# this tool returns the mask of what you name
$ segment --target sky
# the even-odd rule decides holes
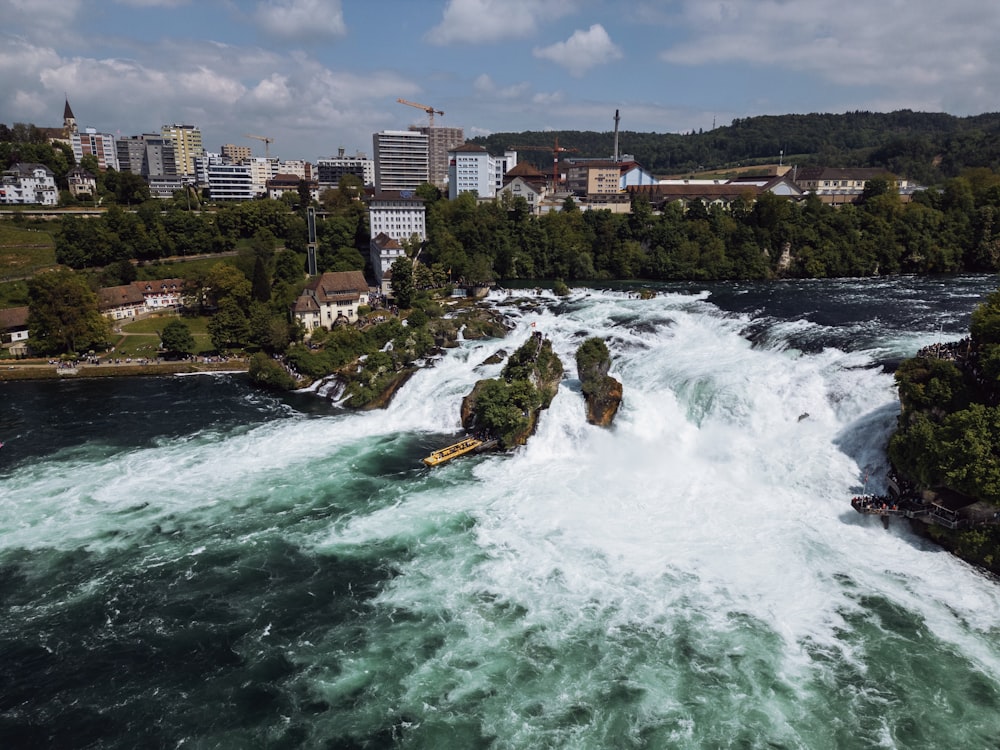
[[[264,156],[264,143],[246,135],[271,137],[270,154],[281,158],[314,160],[334,155],[339,148],[371,154],[373,132],[429,122],[425,111],[396,102],[401,98],[440,110],[434,124],[463,128],[467,138],[497,132],[536,130],[613,130],[614,110],[620,110],[622,131],[678,133],[727,125],[736,117],[790,113],[911,110],[966,115],[1000,111],[1000,3],[984,0],[0,0],[0,122],[60,127],[66,96],[80,126],[120,135],[149,134],[172,122],[200,127],[207,151],[218,151],[226,143],[252,146],[255,155]]]

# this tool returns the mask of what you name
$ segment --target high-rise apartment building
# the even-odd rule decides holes
[[[82,132],[72,133],[71,140],[73,152],[78,164],[84,155],[92,155],[96,157],[100,169],[105,170],[109,168],[118,169],[117,154],[114,135],[97,133],[95,128],[87,128]]]
[[[161,131],[162,135],[171,139],[174,145],[174,150],[178,173],[187,176],[195,176],[195,168],[194,159],[203,155],[204,151],[201,130],[194,126],[174,124],[162,126]]]
[[[444,127],[410,126],[411,131],[420,132],[428,136],[428,182],[440,188],[446,187],[449,171],[448,151],[464,143],[464,132],[462,128]]]
[[[375,170],[375,186],[378,191],[412,190],[429,180],[428,163],[428,135],[415,131],[382,131],[373,135]]]
[[[143,135],[120,138],[116,141],[117,157],[120,171],[129,171],[147,178],[154,177],[177,177],[177,168],[172,140],[158,134],[143,134]]]

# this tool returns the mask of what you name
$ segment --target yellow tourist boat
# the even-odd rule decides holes
[[[437,451],[432,452],[428,457],[422,459],[424,464],[428,466],[437,466],[459,456],[472,452],[484,445],[483,441],[475,438],[466,438],[466,439]]]

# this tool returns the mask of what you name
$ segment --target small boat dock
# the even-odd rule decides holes
[[[459,442],[434,452],[422,460],[424,464],[430,467],[437,466],[453,459],[459,456],[471,453],[476,453],[493,448],[496,444],[496,440],[490,440],[484,441],[477,438],[469,437]]]

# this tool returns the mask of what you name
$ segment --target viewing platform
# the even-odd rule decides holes
[[[881,516],[884,526],[888,527],[889,518],[895,516],[911,519],[918,519],[926,523],[942,526],[953,530],[981,525],[994,525],[1000,523],[1000,513],[993,511],[985,511],[976,504],[961,508],[950,508],[938,502],[927,502],[888,495],[866,495],[852,497],[851,506],[860,514]]]

